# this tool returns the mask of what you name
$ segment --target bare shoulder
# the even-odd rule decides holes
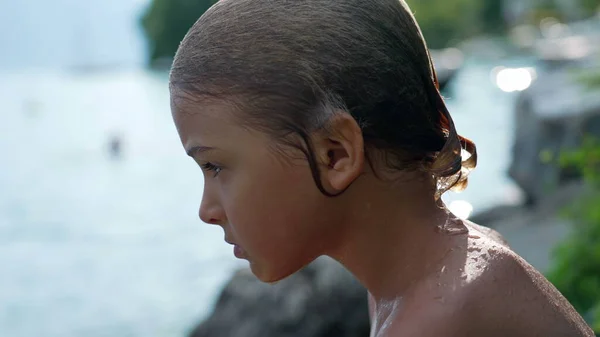
[[[477,250],[470,244],[469,249],[473,254],[467,254],[466,259],[465,270],[476,270],[467,280],[457,293],[465,315],[471,318],[470,326],[461,326],[466,335],[471,335],[475,331],[493,336],[497,335],[524,336],[538,335],[543,336],[594,336],[593,332],[571,305],[547,279],[508,247],[490,238],[483,238],[476,244]]]
[[[393,330],[387,335],[396,337],[409,336],[459,336],[463,337],[476,336],[516,336],[594,336],[593,332],[567,301],[545,278],[505,245],[486,237],[471,234],[469,241],[462,254],[456,254],[455,258],[446,265],[446,272],[437,274],[425,283],[406,300],[406,309],[396,318]]]
[[[467,220],[463,220],[464,224],[468,227],[471,232],[478,232],[486,236],[495,242],[503,245],[508,246],[508,243],[502,235],[494,229],[476,224],[476,223]]]

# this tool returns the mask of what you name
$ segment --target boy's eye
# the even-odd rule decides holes
[[[213,164],[209,162],[207,162],[201,165],[201,166],[203,170],[208,171],[213,171],[214,173],[214,177],[218,177],[216,176],[221,172],[222,168]]]

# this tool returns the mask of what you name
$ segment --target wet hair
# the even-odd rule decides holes
[[[243,122],[272,136],[277,141],[299,148],[307,158],[318,188],[326,195],[330,195],[321,184],[319,168],[309,136],[313,131],[326,127],[328,119],[337,111],[347,112],[356,120],[362,131],[367,159],[371,166],[370,151],[376,149],[385,154],[385,164],[394,170],[419,170],[433,177],[436,184],[436,199],[449,189],[464,189],[467,183],[467,173],[476,166],[477,153],[474,143],[458,134],[440,91],[433,63],[419,27],[404,0],[222,0],[208,10],[193,26],[181,43],[171,68],[170,83],[172,92],[186,93],[186,97],[218,98],[233,102],[243,113]]]

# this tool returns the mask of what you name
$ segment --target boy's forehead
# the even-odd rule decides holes
[[[214,113],[214,109],[198,109],[194,112],[180,111],[174,112],[174,117],[175,125],[185,149],[188,154],[194,147],[209,147],[220,146],[231,141],[232,136],[239,134],[227,119],[221,115]]]
[[[178,112],[182,112],[193,113],[197,110],[202,106],[208,105],[208,100],[187,90],[182,89],[177,87],[171,86],[170,89],[170,98],[171,108],[173,113]]]
[[[219,99],[197,96],[181,90],[176,92],[171,91],[171,106],[172,114],[177,118],[188,118],[194,116],[201,115],[201,117],[214,118],[223,120],[227,120],[233,117],[233,106],[223,99]]]

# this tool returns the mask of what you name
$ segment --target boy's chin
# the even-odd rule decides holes
[[[279,267],[271,266],[266,267],[261,265],[257,263],[250,263],[250,268],[253,274],[262,282],[269,284],[274,285],[287,278],[291,276],[306,266],[308,263],[296,266],[288,265]]]

